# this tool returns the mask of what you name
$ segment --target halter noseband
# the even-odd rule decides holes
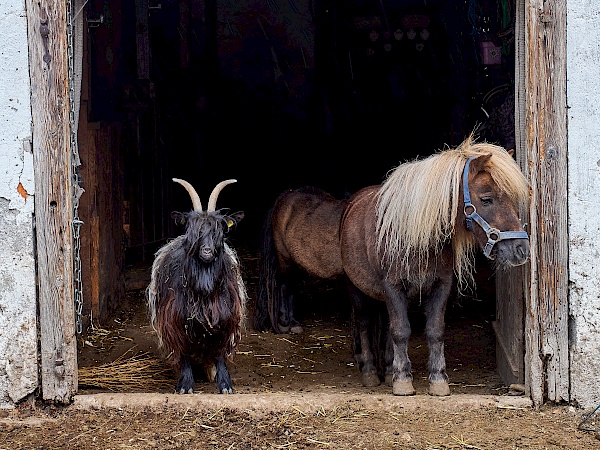
[[[463,173],[464,213],[466,217],[466,223],[469,230],[474,231],[473,222],[474,221],[481,226],[487,236],[488,240],[484,247],[483,252],[488,259],[494,259],[496,258],[490,255],[494,245],[501,240],[510,239],[528,239],[528,234],[524,231],[500,231],[497,229],[490,226],[489,223],[478,214],[475,207],[471,202],[470,193],[468,183],[468,171],[471,161],[477,157],[473,156],[468,159],[465,165]],[[472,212],[468,213],[467,210],[471,208]]]

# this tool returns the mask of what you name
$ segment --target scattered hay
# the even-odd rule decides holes
[[[133,391],[131,390],[150,391],[172,388],[174,381],[174,374],[171,368],[166,367],[162,361],[149,353],[145,352],[134,355],[132,347],[114,361],[97,366],[78,368],[79,386],[102,388],[116,392]]]

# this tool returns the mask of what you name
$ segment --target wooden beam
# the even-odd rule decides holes
[[[28,29],[33,135],[36,240],[41,361],[41,377],[42,399],[61,403],[69,403],[77,387],[77,362],[74,309],[73,256],[73,184],[72,151],[70,142],[71,128],[69,113],[70,108],[68,78],[66,5],[65,1],[47,0],[41,2],[26,0]]]
[[[568,295],[567,148],[566,53],[566,0],[550,2],[542,0],[524,0],[524,69],[523,73],[524,113],[524,129],[523,144],[526,155],[526,170],[532,187],[530,209],[530,235],[532,252],[529,295],[526,301],[525,321],[526,363],[526,385],[535,404],[539,405],[547,400],[556,402],[569,401],[568,304]]]

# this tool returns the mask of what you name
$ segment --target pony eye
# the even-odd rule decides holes
[[[486,197],[481,197],[480,200],[484,206],[489,206],[493,204],[493,198],[490,196],[484,196]]]

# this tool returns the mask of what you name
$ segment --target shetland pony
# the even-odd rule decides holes
[[[254,317],[254,328],[260,331],[271,329],[278,333],[300,333],[304,330],[294,314],[294,304],[301,282],[306,275],[323,280],[342,280],[343,272],[340,251],[339,230],[342,214],[347,203],[345,199],[337,199],[328,193],[316,187],[307,186],[285,191],[279,195],[264,222],[259,253],[259,277],[257,301]]]
[[[347,278],[360,345],[357,357],[364,386],[380,384],[369,329],[369,302],[374,299],[385,303],[389,319],[388,355],[386,380],[396,395],[411,395],[415,393],[408,346],[411,329],[408,317],[409,302],[416,301],[423,307],[426,319],[425,330],[429,351],[428,364],[429,394],[442,396],[450,394],[444,351],[445,312],[454,279],[460,292],[473,283],[475,251],[479,248],[498,270],[521,265],[527,262],[530,253],[528,236],[519,217],[519,211],[527,207],[529,191],[526,179],[510,153],[496,145],[475,142],[471,135],[458,147],[441,151],[428,157],[401,164],[389,173],[383,184],[364,188],[350,198],[341,221],[340,249],[343,268]]]

